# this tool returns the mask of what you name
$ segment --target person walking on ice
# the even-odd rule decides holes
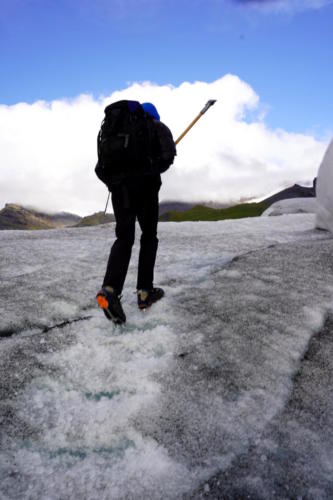
[[[95,170],[97,175],[107,186],[110,192],[116,224],[115,231],[116,239],[112,245],[102,286],[96,297],[98,305],[103,311],[107,318],[117,324],[125,323],[126,317],[121,302],[121,296],[127,273],[135,237],[135,224],[137,219],[141,230],[141,234],[137,278],[137,301],[139,309],[145,309],[164,296],[163,288],[154,287],[154,269],[158,244],[157,231],[159,207],[159,192],[161,185],[161,174],[167,170],[173,162],[176,154],[176,147],[170,129],[161,122],[157,109],[152,103],[141,104],[136,101],[119,101],[108,106],[105,110],[105,117],[98,135],[98,162]]]

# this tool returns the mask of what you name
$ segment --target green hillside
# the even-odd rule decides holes
[[[84,217],[81,220],[75,227],[80,227],[93,226],[107,223],[114,222],[115,219],[113,214],[104,214],[104,212],[99,212],[92,215]]]
[[[187,221],[215,221],[229,219],[235,219],[249,217],[255,217],[260,216],[267,207],[267,205],[263,202],[258,203],[249,203],[239,204],[231,207],[218,209],[211,208],[201,205],[197,205],[188,210],[182,212],[176,211],[169,211],[163,214],[160,218],[161,221],[172,221],[176,222]]]

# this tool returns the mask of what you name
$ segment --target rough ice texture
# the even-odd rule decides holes
[[[316,189],[318,206],[317,212],[316,225],[319,228],[328,230],[333,233],[333,193],[332,189],[333,185],[333,139],[328,147],[320,166],[317,178],[317,185]]]
[[[1,397],[0,496],[7,499],[101,499],[246,498],[333,498],[333,400],[331,396],[333,365],[332,308],[333,282],[333,239],[329,233],[314,230],[315,215],[303,214],[205,223],[165,223],[160,225],[160,246],[156,270],[156,282],[166,290],[166,297],[145,313],[137,311],[135,290],[138,247],[136,242],[122,300],[129,321],[121,327],[110,324],[95,306],[95,295],[102,280],[114,228],[114,224],[90,228],[31,232],[2,231],[0,244],[1,310],[0,393]]]

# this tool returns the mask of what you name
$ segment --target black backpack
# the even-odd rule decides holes
[[[123,100],[111,104],[105,108],[105,117],[101,125],[97,140],[98,160],[95,170],[97,177],[109,187],[119,183],[128,178],[143,175],[154,173],[153,152],[153,120],[143,109],[140,103],[136,101],[131,101]]]

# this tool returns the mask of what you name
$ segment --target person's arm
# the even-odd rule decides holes
[[[176,155],[176,148],[171,131],[166,125],[159,121],[155,121],[157,136],[158,143],[159,147],[159,153],[157,157],[157,161],[160,174],[161,173],[165,172],[170,166],[173,162]]]

